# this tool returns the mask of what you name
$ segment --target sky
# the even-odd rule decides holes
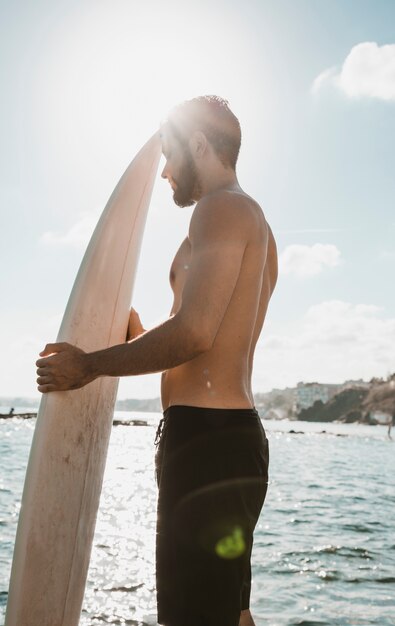
[[[384,377],[395,370],[395,162],[395,3],[391,0],[222,0],[176,1],[144,0],[21,0],[17,3],[0,2],[0,77],[3,91],[0,101],[0,231],[1,235],[0,396],[38,396],[34,363],[45,344],[55,340],[72,285],[93,228],[121,174],[173,105],[196,95],[213,94],[226,98],[241,124],[243,137],[237,172],[241,186],[260,203],[278,244],[280,274],[256,352],[253,380],[254,393],[304,382],[339,383],[349,379]],[[168,276],[171,260],[186,235],[192,210],[175,207],[168,183],[157,177],[147,222],[132,303],[147,329],[167,318],[173,301]],[[159,374],[121,379],[118,398],[146,398],[159,396]]]

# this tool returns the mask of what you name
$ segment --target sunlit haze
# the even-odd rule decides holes
[[[46,343],[55,340],[72,284],[94,225],[125,168],[174,104],[194,96],[213,93],[226,98],[240,121],[243,137],[237,172],[241,186],[260,202],[277,240],[281,272],[257,349],[253,382],[254,392],[294,385],[299,381],[337,382],[385,375],[395,370],[395,300],[393,282],[395,255],[395,188],[393,140],[395,132],[395,3],[390,0],[322,0],[277,0],[173,2],[122,0],[35,0],[0,5],[0,74],[3,86],[1,102],[0,188],[2,248],[0,343],[2,350],[0,396],[37,396],[34,361]],[[167,318],[173,301],[168,279],[170,263],[187,230],[192,210],[175,207],[168,182],[157,178],[148,218],[133,301],[146,329]],[[159,396],[159,374],[121,380],[119,398]]]

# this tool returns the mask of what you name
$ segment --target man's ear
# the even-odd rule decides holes
[[[207,149],[207,143],[208,145],[207,139],[205,135],[202,131],[194,131],[189,141],[190,150],[192,155],[196,158],[201,158],[205,153]]]

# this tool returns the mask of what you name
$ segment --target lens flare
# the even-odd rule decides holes
[[[215,549],[216,553],[220,558],[227,559],[234,559],[239,557],[245,552],[246,546],[243,533],[243,529],[239,526],[235,526],[230,534],[225,536],[219,540],[216,544]]]

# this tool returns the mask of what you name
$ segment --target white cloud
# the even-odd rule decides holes
[[[84,213],[79,219],[67,232],[63,233],[48,231],[43,234],[40,239],[41,242],[48,245],[59,245],[80,248],[85,247],[89,241],[98,220],[98,216],[97,213]]]
[[[395,44],[389,44],[380,46],[375,42],[363,42],[353,47],[346,58],[340,70],[336,67],[332,67],[323,71],[314,81],[311,90],[315,94],[322,90],[325,86],[332,86],[340,90],[349,98],[361,98],[365,97],[381,99],[387,101],[395,101]]]
[[[314,80],[310,91],[314,94],[316,94],[327,85],[335,83],[337,75],[337,70],[336,66],[334,66],[325,70],[318,75]]]
[[[395,371],[395,318],[386,317],[382,309],[374,305],[360,304],[356,305],[339,300],[333,300],[320,303],[309,308],[301,320],[296,320],[293,330],[283,334],[265,334],[265,329],[257,348],[254,371],[254,387],[255,391],[270,389],[274,387],[294,386],[298,381],[341,382],[350,379],[369,379],[374,376],[384,376]]]
[[[293,244],[286,247],[279,257],[279,269],[282,274],[293,274],[300,278],[314,276],[322,272],[325,267],[335,267],[341,263],[341,253],[335,245],[317,243],[312,246]]]

